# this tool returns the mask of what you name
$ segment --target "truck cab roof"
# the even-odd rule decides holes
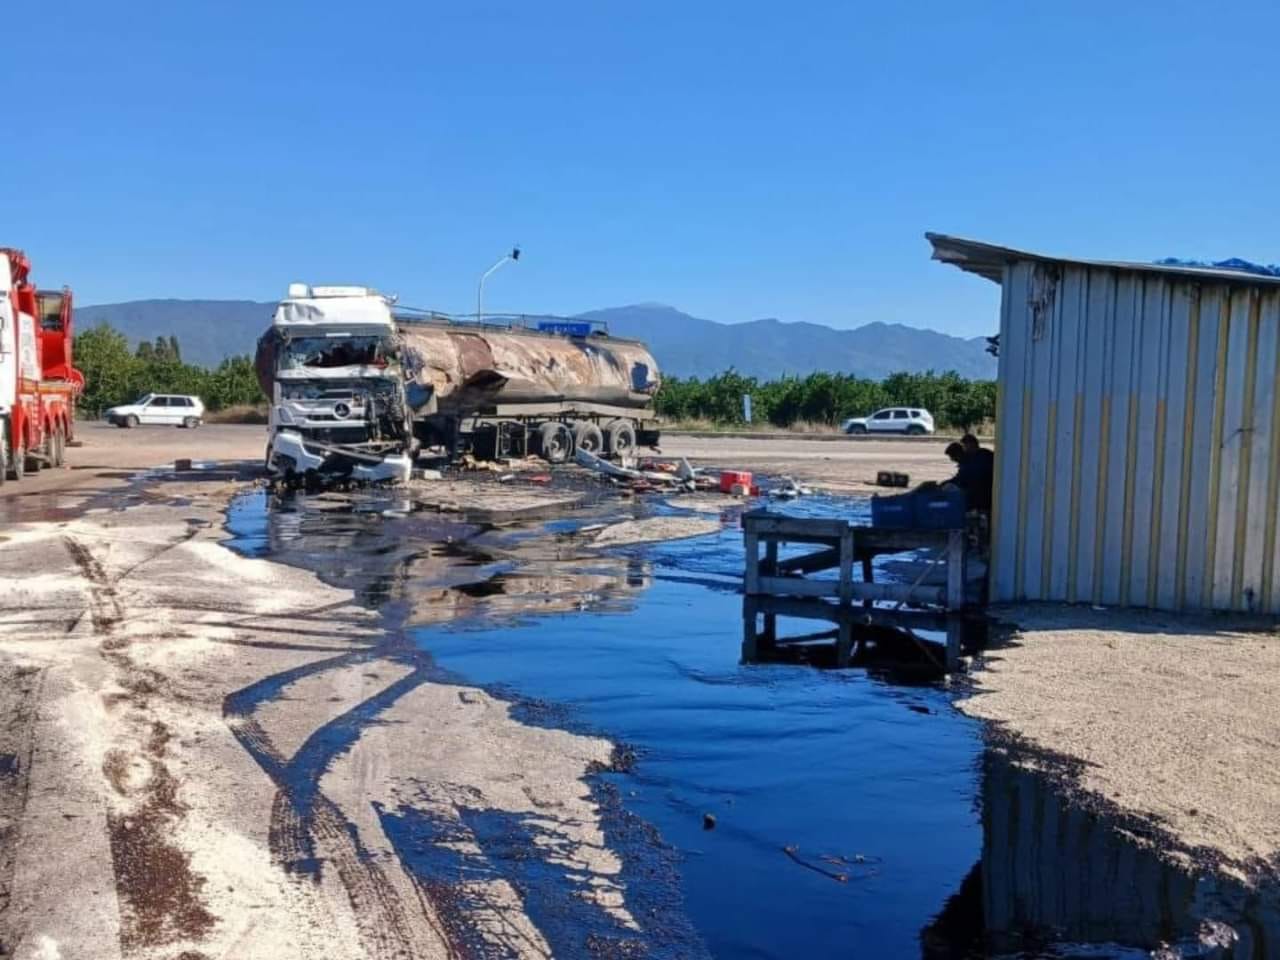
[[[309,328],[321,336],[323,328],[331,328],[334,332],[353,333],[364,331],[391,331],[393,327],[390,299],[367,287],[310,287],[296,283],[289,286],[289,296],[278,304],[273,319],[274,327]]]

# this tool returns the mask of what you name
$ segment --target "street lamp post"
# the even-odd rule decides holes
[[[513,248],[511,252],[500,259],[482,274],[478,285],[476,319],[477,325],[483,321],[483,299],[484,285],[487,278],[507,262],[519,261],[520,251],[518,246]]]

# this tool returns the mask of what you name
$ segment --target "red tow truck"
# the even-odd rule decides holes
[[[75,403],[84,386],[84,376],[73,366],[72,295],[67,287],[59,291],[38,290],[30,281],[31,262],[21,250],[0,247],[0,480],[20,480],[26,472],[63,464],[66,445],[73,439]]]

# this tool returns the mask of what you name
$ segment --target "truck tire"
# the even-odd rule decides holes
[[[605,448],[608,455],[619,459],[634,452],[636,445],[636,434],[634,425],[630,421],[623,419],[616,419],[607,423],[604,431],[605,443]]]
[[[26,451],[25,446],[17,446],[11,449],[7,472],[8,478],[15,481],[19,481],[24,478],[26,471]]]
[[[551,421],[541,425],[539,429],[539,451],[544,460],[550,463],[557,464],[565,462],[572,453],[573,437],[566,425],[558,421]]]
[[[7,421],[0,419],[0,485],[1,487],[8,478],[9,456]]]
[[[50,448],[51,462],[53,467],[59,468],[65,465],[65,436],[61,425],[55,427],[51,434],[50,441]]]
[[[582,450],[598,455],[603,452],[604,444],[604,435],[599,426],[590,421],[576,421],[572,427],[575,449]]]

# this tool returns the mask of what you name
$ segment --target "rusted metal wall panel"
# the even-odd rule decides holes
[[[1280,491],[1280,287],[1114,267],[1029,259],[1012,261],[1004,268],[991,593],[995,601],[1048,600],[1179,609],[1223,609],[1280,612],[1280,539],[1276,535]]]

